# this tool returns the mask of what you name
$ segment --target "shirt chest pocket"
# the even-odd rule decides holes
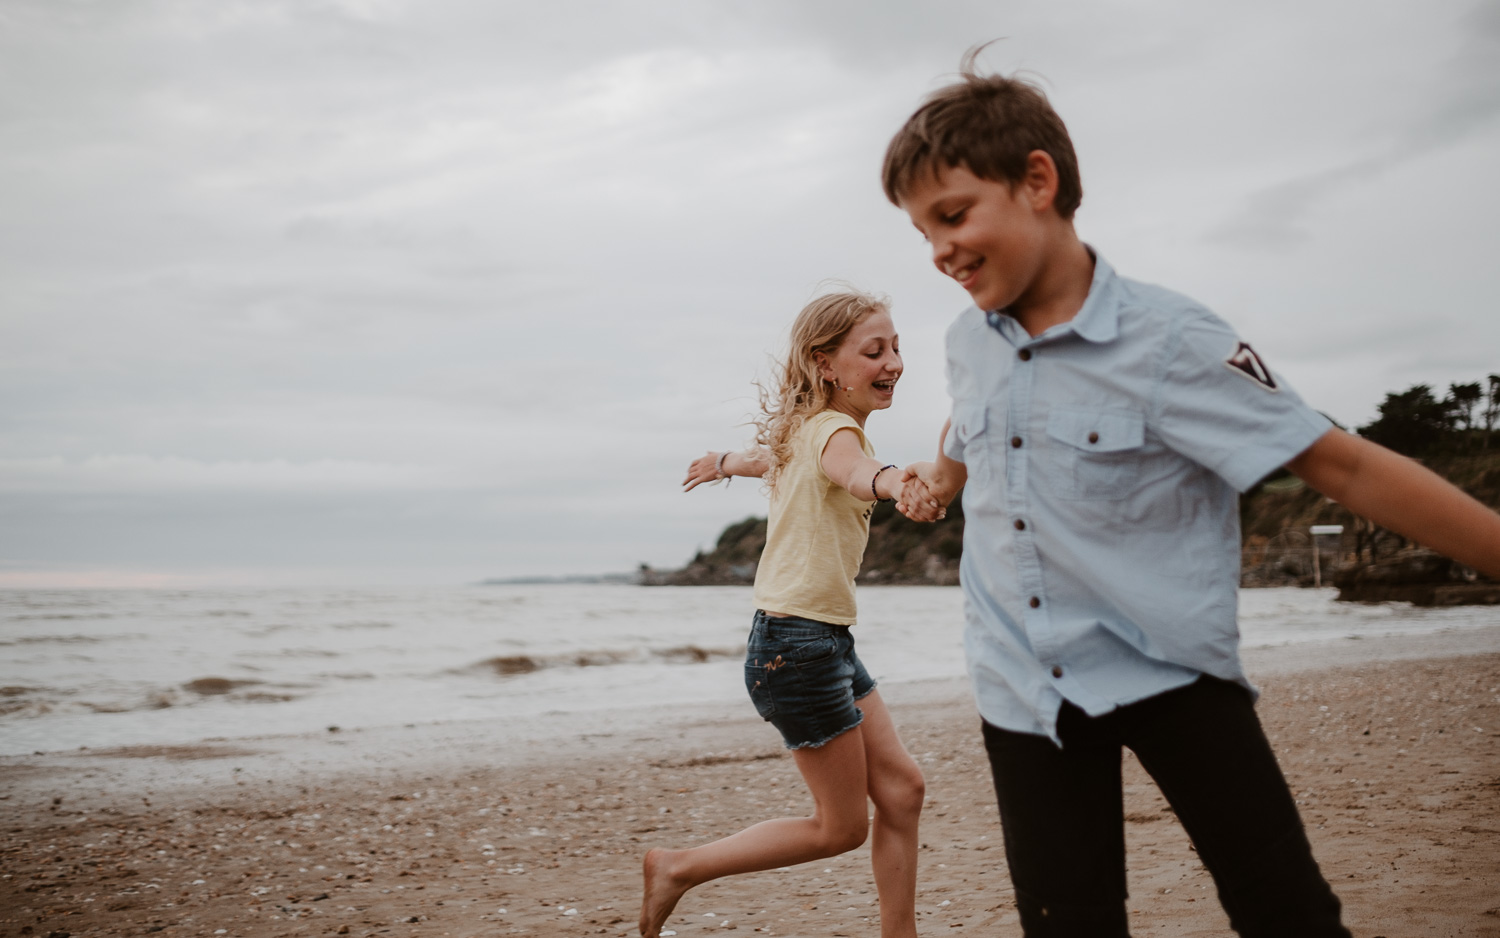
[[[1064,407],[1054,407],[1048,416],[1047,433],[1055,461],[1055,482],[1058,492],[1064,497],[1076,499],[1119,499],[1128,495],[1140,474],[1145,436],[1144,416],[1125,410]]]

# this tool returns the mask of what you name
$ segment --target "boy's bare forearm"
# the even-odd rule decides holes
[[[967,469],[965,464],[949,458],[944,451],[946,436],[951,428],[951,420],[945,422],[940,435],[937,455],[932,464],[932,479],[926,483],[931,494],[945,506],[951,503],[967,482]]]
[[[1313,488],[1361,516],[1493,577],[1500,578],[1500,515],[1418,463],[1371,442],[1336,429],[1330,431],[1286,466]]]
[[[951,459],[940,451],[934,463],[934,474],[935,486],[929,483],[929,490],[945,506],[951,503],[967,482],[967,469],[965,464]]]

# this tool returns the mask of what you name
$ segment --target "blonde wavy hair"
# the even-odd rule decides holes
[[[853,289],[819,296],[804,307],[791,327],[788,353],[784,362],[775,364],[772,377],[773,390],[756,381],[762,415],[753,421],[756,443],[771,455],[771,467],[764,477],[764,486],[773,491],[781,472],[793,456],[793,440],[807,418],[827,409],[832,400],[833,384],[819,375],[818,353],[831,357],[856,325],[873,312],[889,312],[888,300]]]

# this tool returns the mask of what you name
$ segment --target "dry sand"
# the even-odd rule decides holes
[[[0,936],[634,935],[640,858],[647,846],[700,843],[774,814],[807,813],[808,798],[774,731],[754,717],[744,708],[551,716],[518,727],[479,723],[206,742],[199,746],[82,751],[0,759]],[[1319,860],[1358,936],[1500,935],[1500,628],[1431,636],[1273,649],[1246,655],[1250,671],[1264,691],[1259,711],[1299,800]],[[928,780],[918,904],[923,935],[1019,935],[976,717],[961,681],[888,686],[884,693]],[[667,925],[683,938],[730,931],[792,936],[878,935],[867,847],[843,857],[709,884],[687,895]],[[1136,935],[1224,935],[1230,932],[1207,876],[1167,806],[1133,760],[1127,759],[1126,792],[1132,923]]]

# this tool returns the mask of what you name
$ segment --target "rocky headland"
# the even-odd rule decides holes
[[[1424,605],[1500,603],[1500,585],[1360,518],[1282,470],[1241,496],[1242,587],[1338,585],[1341,599],[1352,601],[1409,601]],[[857,582],[863,584],[906,585],[946,585],[958,583],[958,565],[962,550],[964,520],[961,496],[950,508],[946,520],[924,525],[909,521],[889,504],[878,504],[872,517],[869,543]],[[752,583],[766,535],[766,519],[751,516],[725,527],[712,550],[698,553],[682,568],[665,570],[641,566],[638,580],[645,585],[746,585]],[[1491,508],[1500,508],[1500,450],[1432,456],[1421,461]],[[1342,525],[1340,535],[1311,535],[1312,526]]]

